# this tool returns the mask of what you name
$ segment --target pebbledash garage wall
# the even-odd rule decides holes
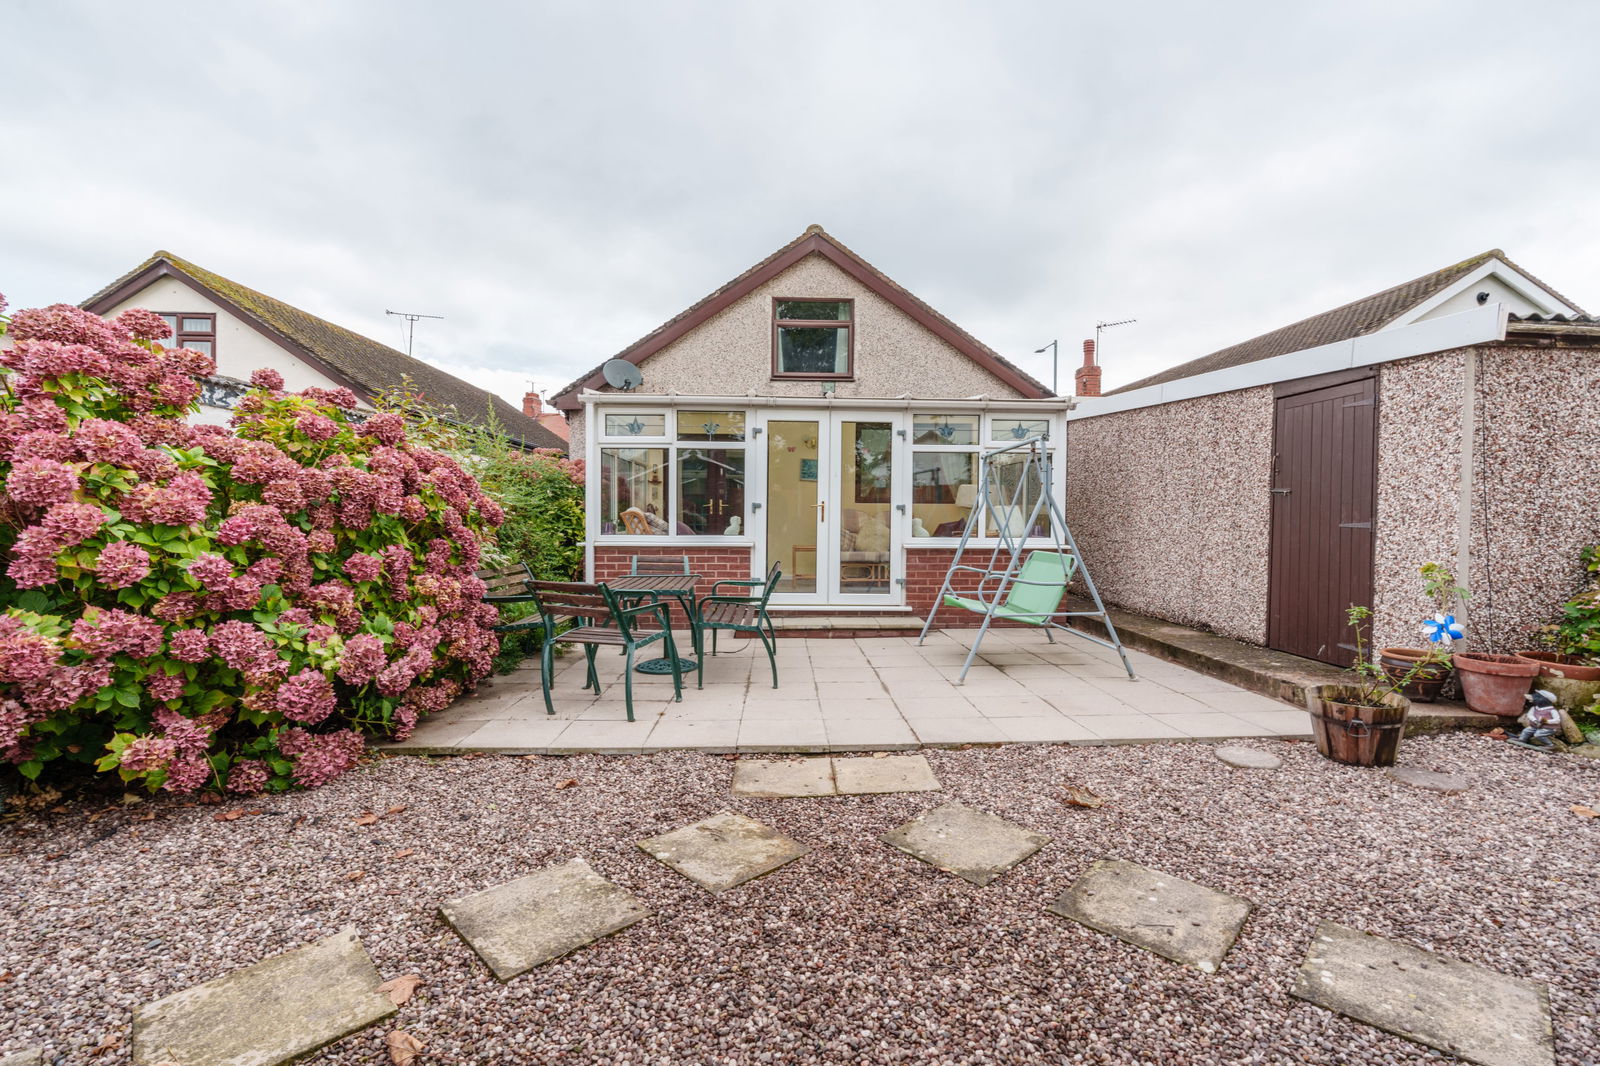
[[[1583,579],[1579,551],[1600,540],[1600,367],[1600,321],[1587,332],[1502,322],[1497,339],[1388,361],[1367,360],[1376,367],[1378,393],[1373,635],[1377,645],[1419,643],[1419,620],[1431,611],[1416,571],[1429,560],[1446,564],[1473,591],[1465,614],[1471,649],[1502,651],[1529,647],[1532,630],[1550,620]],[[1100,413],[1089,401],[1067,423],[1067,515],[1104,598],[1113,604],[1258,644],[1267,643],[1274,405],[1272,384],[1260,385]],[[1335,368],[1310,359],[1304,377]]]

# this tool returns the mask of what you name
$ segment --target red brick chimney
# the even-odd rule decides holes
[[[1082,366],[1075,371],[1075,395],[1080,396],[1101,396],[1101,367],[1095,363],[1095,341],[1091,339],[1083,340],[1084,361]]]
[[[538,392],[529,390],[524,396],[522,408],[525,415],[538,420],[542,413],[542,401]]]

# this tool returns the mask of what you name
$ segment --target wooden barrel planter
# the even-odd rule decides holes
[[[1387,693],[1382,698],[1383,706],[1365,706],[1349,701],[1359,699],[1360,689],[1350,685],[1324,685],[1314,689],[1308,697],[1307,708],[1312,720],[1313,732],[1320,754],[1336,762],[1357,766],[1388,766],[1394,764],[1411,704],[1407,698],[1397,693]]]

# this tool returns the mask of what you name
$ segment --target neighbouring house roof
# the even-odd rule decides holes
[[[1279,356],[1373,333],[1392,325],[1414,309],[1490,261],[1497,260],[1576,310],[1576,305],[1510,261],[1500,249],[1493,249],[1445,268],[1168,369],[1107,392],[1112,395]]]
[[[811,254],[824,256],[849,275],[1026,397],[1045,398],[1054,395],[1049,389],[878,270],[817,225],[810,226],[801,235],[612,357],[639,364]],[[568,411],[578,408],[577,393],[586,388],[595,389],[605,384],[599,365],[552,396],[552,404]]]
[[[158,278],[170,276],[217,301],[250,326],[368,400],[378,393],[400,385],[405,377],[430,404],[452,409],[463,422],[487,424],[489,410],[505,434],[526,446],[566,450],[567,442],[502,398],[427,363],[163,251],[159,252],[82,303],[83,309],[100,313],[134,296]]]

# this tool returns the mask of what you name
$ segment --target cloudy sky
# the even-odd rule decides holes
[[[999,351],[1049,381],[1048,358],[1031,352],[1054,337],[1070,355],[1099,319],[1139,319],[1104,336],[1108,388],[1497,246],[1578,303],[1600,311],[1600,172],[1593,133],[1600,83],[1589,42],[1600,29],[1600,3],[1571,2],[1139,2],[563,3],[385,2],[198,3],[1,0],[0,288],[16,307],[82,299],[160,247],[375,338],[404,346],[390,308],[444,315],[419,327],[416,354],[516,400],[530,381],[549,391],[606,358],[816,222]]]

